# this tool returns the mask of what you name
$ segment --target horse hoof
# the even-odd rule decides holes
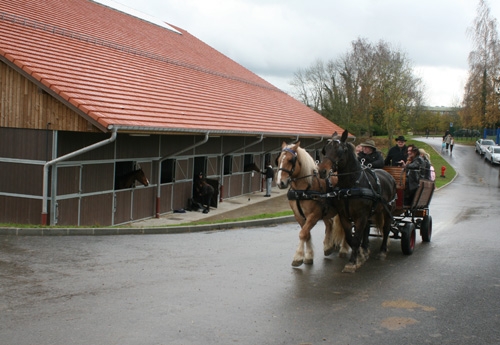
[[[333,255],[334,249],[333,247],[325,250],[324,251],[324,256],[330,256],[332,253]]]
[[[304,260],[304,264],[308,265],[312,265],[313,264],[313,260],[312,258],[310,259],[306,259]]]
[[[292,262],[292,266],[294,267],[298,267],[300,266],[305,262],[302,260],[295,260]]]
[[[342,273],[354,273],[356,270],[356,265],[351,263],[348,264],[347,263],[342,271]]]
[[[385,253],[380,253],[377,255],[377,259],[380,260],[385,260],[387,256],[387,254]]]

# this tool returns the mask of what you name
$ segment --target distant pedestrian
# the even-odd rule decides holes
[[[452,155],[453,148],[454,146],[454,140],[453,136],[450,135],[449,138],[450,136],[450,144],[449,142],[450,148],[450,155]]]
[[[274,177],[274,171],[272,165],[268,162],[266,162],[266,168],[264,172],[262,174],[266,176],[266,194],[263,196],[267,197],[270,197],[271,195],[272,182]]]
[[[447,134],[445,138],[446,150],[447,152],[449,149],[449,147],[451,138],[451,134]]]

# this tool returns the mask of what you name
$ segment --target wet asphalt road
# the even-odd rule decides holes
[[[314,265],[294,268],[290,265],[298,240],[298,224],[289,224],[266,228],[240,229],[216,232],[162,235],[82,237],[0,237],[0,344],[351,344],[500,344],[500,226],[500,188],[499,169],[483,162],[471,147],[456,145],[453,156],[446,156],[460,173],[453,184],[436,192],[430,206],[433,219],[433,235],[431,243],[422,243],[419,236],[413,256],[403,256],[399,241],[393,239],[386,261],[378,261],[373,258],[378,251],[379,239],[371,239],[372,257],[354,274],[340,273],[346,261],[333,255],[325,258],[322,252],[323,228],[319,225],[312,231],[316,250]],[[431,144],[439,145],[438,139],[428,139]]]

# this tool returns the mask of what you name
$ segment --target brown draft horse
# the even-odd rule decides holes
[[[345,245],[343,230],[338,221],[335,210],[327,204],[326,199],[318,196],[327,192],[328,187],[326,179],[320,179],[317,174],[317,166],[312,157],[300,146],[300,142],[288,145],[283,141],[281,152],[276,161],[278,168],[276,179],[276,184],[281,190],[289,187],[288,196],[290,206],[294,213],[295,218],[301,227],[299,235],[299,244],[293,259],[292,266],[299,266],[303,264],[313,264],[314,252],[312,244],[310,231],[321,218],[325,225],[324,252],[325,256],[332,254],[335,248],[342,244],[339,255],[346,254],[349,248]],[[330,182],[330,189],[337,182],[335,177]]]
[[[344,268],[342,272],[355,272],[369,256],[368,239],[371,219],[379,230],[383,229],[383,238],[379,256],[382,259],[386,257],[387,249],[387,242],[391,227],[392,219],[392,211],[394,207],[396,196],[396,184],[393,177],[384,170],[362,167],[356,156],[354,147],[351,143],[347,143],[348,132],[346,129],[339,140],[336,131],[323,150],[324,158],[318,167],[321,176],[338,175],[338,182],[336,188],[336,197],[328,199],[337,211],[340,217],[340,221],[343,227],[346,241],[352,250],[349,262]]]
[[[121,176],[116,179],[115,188],[116,189],[122,189],[131,188],[134,184],[136,180],[145,186],[149,186],[149,181],[145,175],[145,174],[141,168],[138,169],[133,171],[132,171]]]

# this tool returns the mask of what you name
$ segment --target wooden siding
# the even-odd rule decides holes
[[[112,224],[113,196],[111,192],[106,194],[94,195],[81,198],[81,211],[80,226],[96,226],[103,225],[107,226]]]
[[[137,220],[147,218],[155,216],[155,195],[156,188],[139,188],[134,191],[133,197],[132,214],[132,219]]]
[[[0,62],[0,127],[23,128],[29,129],[78,131],[85,132],[100,132],[98,129],[65,105],[40,89],[32,82],[2,61]]]
[[[197,142],[200,142],[205,138],[201,136],[183,135],[161,135],[160,154],[161,157],[166,157],[170,155],[174,154],[185,148],[189,147],[193,145]],[[182,155],[193,155],[193,149],[191,149],[186,151],[182,151]]]
[[[141,136],[137,137],[126,134],[118,135],[117,142],[118,144],[116,148],[116,159],[122,159],[138,157],[159,157],[159,136]]]
[[[17,197],[5,196],[0,195],[0,221],[3,223],[26,224],[40,224],[41,217],[42,199],[30,199]]]
[[[3,162],[0,161],[0,192],[21,194],[38,196],[42,196],[43,165],[39,165],[15,163]]]
[[[52,131],[8,128],[0,128],[0,157],[5,158],[18,158],[26,160],[47,160],[51,153],[52,141]]]
[[[66,132],[57,132],[57,143],[58,141],[57,153],[58,157],[78,150],[110,138],[110,133],[88,133]],[[114,144],[112,143],[99,147],[99,148],[74,157],[69,160],[76,161],[93,160],[110,159],[114,159]]]
[[[81,166],[72,166],[70,167],[61,167],[57,168],[57,195],[76,194],[80,192],[80,175]]]
[[[193,160],[191,159],[177,159],[176,162],[175,181],[180,181],[189,179],[193,179],[192,173],[193,175]]]
[[[113,175],[114,169],[114,165],[112,162],[107,164],[88,164],[83,166],[82,177],[81,185],[82,193],[90,193],[102,191],[107,190],[113,190],[114,186]]]
[[[133,191],[128,189],[126,190],[121,190],[116,192],[115,201],[115,205],[114,224],[120,224],[132,221],[131,220],[131,205],[132,195]]]
[[[79,225],[79,198],[73,198],[69,199],[59,200],[57,203],[57,225]]]
[[[176,183],[173,187],[173,197],[172,208],[173,210],[187,207],[187,203],[188,199],[192,197],[193,185],[192,181],[190,182]]]

